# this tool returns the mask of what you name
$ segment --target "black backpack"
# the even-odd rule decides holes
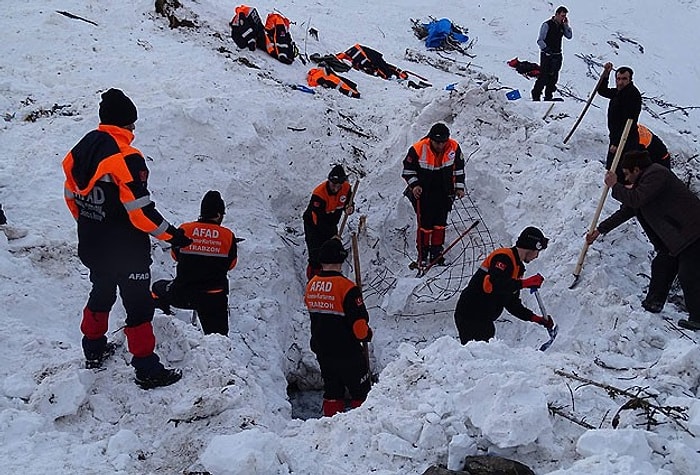
[[[255,51],[256,47],[262,47],[265,43],[265,37],[264,28],[259,15],[255,8],[244,5],[239,5],[235,10],[235,15],[229,24],[231,28],[231,37],[240,49],[247,48],[251,51]]]

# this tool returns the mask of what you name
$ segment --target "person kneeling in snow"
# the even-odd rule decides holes
[[[494,321],[501,315],[504,308],[521,320],[534,322],[551,329],[554,321],[546,316],[537,315],[522,304],[519,295],[520,290],[525,288],[538,289],[545,279],[539,274],[523,279],[525,268],[523,263],[528,263],[537,258],[540,251],[546,249],[548,240],[538,228],[528,226],[520,235],[514,247],[496,249],[485,260],[460,295],[455,312],[455,320],[461,343],[465,344],[470,341],[487,341],[495,335]]]
[[[320,249],[319,257],[322,265],[322,272],[311,279],[306,286],[305,302],[311,316],[311,349],[316,354],[324,384],[323,404],[322,409],[324,416],[331,416],[345,409],[345,395],[346,387],[350,395],[350,408],[357,408],[363,403],[370,389],[371,381],[367,358],[362,343],[371,341],[372,331],[368,324],[369,316],[363,301],[360,289],[353,282],[342,275],[342,265],[348,255],[340,240],[334,238],[325,242]]]
[[[152,293],[157,307],[170,315],[170,305],[179,308],[196,310],[204,334],[217,333],[228,336],[228,297],[229,289],[227,273],[237,265],[237,247],[234,233],[221,225],[225,212],[225,204],[219,192],[210,189],[202,199],[199,220],[179,226],[194,241],[191,245],[181,248],[173,248],[171,252],[173,257],[177,262],[177,274],[174,280],[159,280],[152,285]]]

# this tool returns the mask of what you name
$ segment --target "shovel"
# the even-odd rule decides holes
[[[552,345],[558,334],[558,328],[557,324],[553,321],[552,317],[547,312],[537,289],[532,289],[532,293],[534,294],[543,317],[548,319],[553,322],[552,327],[547,329],[549,336],[549,340],[540,346],[539,351],[545,351]]]

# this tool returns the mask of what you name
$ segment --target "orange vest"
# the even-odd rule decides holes
[[[453,139],[449,139],[442,155],[438,156],[433,152],[430,146],[430,139],[426,137],[413,145],[413,147],[417,154],[419,159],[419,167],[426,170],[437,170],[445,168],[450,168],[454,166],[456,151],[459,144]]]
[[[189,222],[180,226],[185,232],[186,236],[193,240],[193,243],[179,250],[180,254],[220,257],[227,258],[235,237],[232,232],[228,229],[214,223],[198,222]],[[229,270],[233,269],[238,261],[235,258],[230,265]]]
[[[341,275],[326,277],[317,275],[312,278],[307,285],[304,299],[309,312],[314,315],[322,317],[325,316],[330,318],[337,317],[345,317],[345,311],[343,307],[343,303],[348,292],[355,287],[355,283]],[[353,322],[352,327],[353,334],[359,341],[367,338],[369,331],[368,321],[363,318],[359,318]]]
[[[342,184],[339,192],[333,195],[328,192],[328,181],[326,180],[320,184],[313,190],[312,195],[315,195],[325,202],[325,209],[321,210],[326,214],[330,214],[341,211],[346,207],[351,187],[347,181]],[[314,209],[313,218],[314,224],[318,224],[316,213],[317,209]]]
[[[648,148],[651,143],[653,136],[652,132],[647,128],[644,125],[637,123],[639,138],[639,142],[645,149]]]
[[[487,273],[484,279],[482,286],[484,292],[488,294],[492,293],[493,289],[493,286],[490,279],[489,270],[491,266],[491,262],[494,256],[502,254],[507,255],[511,260],[513,265],[512,276],[511,274],[512,279],[517,280],[519,277],[520,268],[517,264],[518,261],[514,253],[515,251],[511,248],[503,248],[493,251],[484,261],[479,268]]]

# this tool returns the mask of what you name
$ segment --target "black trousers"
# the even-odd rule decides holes
[[[678,275],[687,308],[689,312],[689,319],[694,322],[700,323],[700,238],[692,244],[678,255]]]
[[[178,308],[196,310],[204,334],[218,333],[227,336],[229,331],[228,296],[227,291],[188,291],[176,288],[170,280],[160,280],[154,283],[152,291],[163,304]]]
[[[656,254],[651,263],[651,277],[646,299],[653,302],[665,303],[675,278],[678,273],[678,258],[670,256],[666,250],[657,248]]]
[[[141,324],[152,321],[154,313],[154,304],[150,292],[150,263],[145,264],[129,269],[118,269],[95,266],[89,267],[92,286],[87,304],[88,308],[94,312],[109,312],[116,301],[118,289],[126,314],[126,327],[135,327]]]
[[[487,341],[495,336],[495,326],[493,321],[487,320],[466,319],[465,316],[455,313],[455,321],[460,341],[463,345],[471,341]]]
[[[435,226],[446,226],[448,216],[452,206],[452,198],[449,194],[439,191],[433,191],[424,189],[420,199],[417,200],[410,194],[409,198],[416,212],[419,227],[425,229],[431,229]]]
[[[346,387],[352,400],[365,400],[371,386],[371,379],[366,359],[363,353],[358,349],[357,353],[341,358],[325,356],[317,354],[317,359],[319,363],[324,384],[323,399],[344,399]]]
[[[556,54],[548,55],[542,52],[540,54],[540,71],[532,91],[533,97],[539,98],[544,89],[545,98],[551,98],[552,94],[557,90],[556,86],[563,60],[562,54]]]

